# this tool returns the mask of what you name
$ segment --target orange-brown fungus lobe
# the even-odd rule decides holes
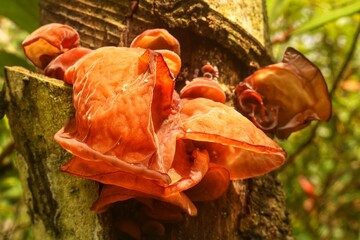
[[[166,50],[156,50],[156,52],[160,53],[163,57],[168,67],[174,78],[176,78],[180,71],[181,67],[181,60],[179,56],[179,55],[172,51]]]
[[[59,55],[73,48],[78,47],[80,43],[79,36],[76,30],[66,25],[56,23],[52,23],[43,26],[39,28],[32,33],[24,40],[22,44],[24,53],[29,60],[38,68],[43,69],[47,66],[49,62]]]
[[[226,97],[225,93],[220,86],[217,81],[215,81],[205,77],[199,77],[194,79],[185,86],[180,92],[180,97],[183,98],[198,98],[200,97],[210,99],[217,102],[224,103],[225,103],[226,99]]]
[[[231,180],[249,178],[267,173],[275,169],[284,163],[286,154],[278,145],[257,128],[246,118],[233,109],[223,104],[203,98],[198,98],[194,99],[183,99],[182,103],[181,118],[183,122],[183,126],[186,131],[184,138],[193,140],[195,146],[201,149],[206,149],[210,156],[211,162],[223,167],[229,171]]]
[[[151,29],[145,31],[141,34],[136,37],[132,42],[130,46],[132,48],[139,48],[155,50],[157,52],[161,53],[174,78],[176,78],[180,70],[181,66],[180,51],[180,47],[179,43],[176,38],[169,33],[166,29]]]
[[[70,49],[70,50],[58,56],[47,65],[47,66],[44,70],[44,75],[62,80],[64,80],[64,75],[66,70],[73,65],[81,58],[92,51],[91,49],[81,47],[77,47],[77,48]],[[72,81],[67,83],[72,84]]]
[[[174,52],[178,55],[180,55],[180,45],[177,39],[170,34],[166,29],[151,29],[145,31],[134,39],[131,44],[130,47],[136,48],[138,47],[146,49],[159,50],[169,50]]]
[[[311,120],[320,120],[325,121],[329,119],[331,115],[331,103],[325,81],[319,69],[301,54],[292,48],[288,48],[285,53],[282,62],[265,67],[257,71],[240,83],[236,89],[236,93],[238,98],[239,111],[246,116],[257,126],[266,132],[272,133],[281,138],[286,138],[293,132],[301,129],[307,126]]]
[[[222,196],[226,191],[228,187],[230,178],[229,172],[224,168],[216,164],[210,163],[209,168],[206,174],[200,183],[199,183],[192,188],[188,189],[185,193],[189,196],[192,201],[210,201],[215,200]]]
[[[97,166],[103,161],[106,174],[108,166],[112,166],[114,170],[140,174],[141,176],[167,185],[170,179],[163,169],[152,169],[149,165],[157,166],[159,161],[163,161],[158,152],[156,144],[157,140],[154,125],[160,125],[154,117],[158,115],[165,116],[170,112],[171,94],[167,88],[173,89],[173,81],[170,77],[168,69],[160,55],[143,49],[127,48],[105,47],[91,52],[81,59],[66,72],[64,81],[73,83],[74,94],[73,101],[76,112],[75,120],[56,134],[55,138],[63,147],[82,159],[86,160],[89,165],[93,164]],[[157,89],[159,105],[152,107],[154,89]]]

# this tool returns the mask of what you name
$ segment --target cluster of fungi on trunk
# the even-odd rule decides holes
[[[23,43],[24,52],[28,59],[46,75],[62,80],[73,86],[73,102],[76,113],[55,135],[55,139],[61,146],[72,154],[73,158],[62,166],[61,170],[72,175],[97,181],[102,184],[100,196],[91,209],[98,213],[106,211],[113,203],[135,198],[142,206],[142,210],[151,221],[146,222],[156,227],[157,221],[180,221],[183,213],[193,216],[198,215],[195,202],[216,200],[226,191],[230,180],[246,179],[268,173],[285,163],[286,152],[266,134],[274,134],[281,139],[308,125],[312,119],[327,120],[331,113],[331,106],[324,80],[319,70],[292,47],[287,50],[283,61],[259,70],[247,78],[236,87],[236,105],[240,112],[224,104],[227,97],[217,81],[218,69],[207,62],[202,69],[203,76],[192,79],[179,93],[174,89],[176,77],[181,70],[180,46],[177,40],[164,29],[147,30],[133,40],[130,47],[104,47],[94,50],[81,47],[80,38],[75,29],[65,25],[53,23],[41,27],[26,38]],[[140,239],[141,232],[136,226],[132,226],[135,230],[128,234]],[[118,226],[123,229],[129,229],[128,223],[124,222]],[[289,97],[295,101],[290,104]]]

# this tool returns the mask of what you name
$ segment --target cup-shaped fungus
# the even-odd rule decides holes
[[[180,97],[183,98],[198,98],[200,97],[210,99],[217,102],[224,103],[225,103],[226,99],[226,97],[225,93],[217,81],[211,80],[210,78],[204,77],[199,77],[194,79],[188,83],[186,85],[180,92]]]
[[[61,24],[56,23],[52,23],[43,26],[39,28],[26,37],[22,44],[23,50],[27,58],[38,68],[43,69],[56,57],[61,54],[67,51],[80,45],[80,40],[79,35],[76,30],[69,26]]]
[[[325,81],[319,69],[299,52],[292,48],[287,48],[282,61],[276,64],[270,65],[258,70],[238,85],[236,89],[239,111],[246,116],[258,127],[268,133],[274,134],[278,137],[283,139],[288,137],[292,132],[297,131],[307,126],[313,120],[327,121],[331,116],[331,103]]]
[[[61,54],[51,61],[44,70],[44,75],[51,77],[56,78],[60,80],[64,80],[64,76],[65,72],[69,67],[73,65],[81,58],[92,51],[91,49],[81,47],[77,47],[77,48],[70,49],[70,50],[62,54]],[[67,83],[71,84],[73,83],[69,82]]]

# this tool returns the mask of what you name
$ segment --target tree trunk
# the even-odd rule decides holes
[[[141,0],[137,10],[131,19],[130,14],[130,1],[112,0],[102,1],[92,0],[66,1],[40,0],[41,24],[56,22],[70,25],[80,32],[82,46],[96,48],[107,45],[127,46],[136,35],[149,28],[167,28],[180,42],[183,67],[177,81],[177,90],[201,68],[204,59],[219,68],[220,75],[219,79],[229,87],[228,96],[231,105],[231,87],[258,68],[271,63],[264,1],[258,0],[254,1],[240,0],[219,1],[211,0],[185,1],[175,0]],[[98,195],[98,183],[70,176],[59,171],[60,166],[72,157],[59,147],[53,139],[53,135],[60,129],[73,111],[71,100],[72,90],[60,81],[45,77],[17,67],[10,67],[6,70],[5,99],[7,103],[7,114],[16,144],[16,163],[24,187],[25,197],[33,223],[33,230],[36,239],[109,239],[113,237],[119,220],[130,219],[137,222],[133,214],[137,209],[137,205],[133,200],[116,204],[116,215],[109,213],[97,215],[88,209]],[[226,194],[217,201],[198,203],[198,217],[185,216],[183,222],[165,224],[165,232],[162,239],[291,239],[291,230],[285,208],[285,198],[282,188],[273,175],[268,175],[242,181],[233,181]]]

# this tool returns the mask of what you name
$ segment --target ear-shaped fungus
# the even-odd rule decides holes
[[[70,49],[70,50],[58,56],[47,65],[47,66],[44,70],[44,75],[62,80],[64,80],[64,75],[66,70],[73,65],[81,58],[92,51],[91,49],[81,47],[77,47],[77,48]],[[72,81],[67,83],[72,84]]]
[[[23,50],[27,58],[37,67],[43,70],[48,64],[51,61],[57,56],[71,49],[79,46],[80,42],[79,35],[76,30],[66,25],[56,23],[52,23],[43,26],[39,28],[26,37],[22,44]]]
[[[185,87],[180,91],[180,97],[183,98],[199,98],[199,97],[211,99],[211,100],[222,103],[225,103],[226,99],[226,97],[225,93],[217,82],[206,77],[200,77],[193,79],[191,82],[187,83]]]
[[[260,130],[255,127],[251,122],[240,114],[234,109],[222,104],[203,98],[190,99],[182,99],[181,118],[183,122],[183,126],[186,131],[184,138],[193,140],[194,145],[201,149],[206,149],[210,156],[211,162],[226,168],[229,171],[231,180],[248,178],[268,173],[283,164],[285,160],[285,152],[273,141]]]
[[[238,102],[239,111],[246,116],[258,127],[266,132],[275,134],[278,138],[286,138],[293,132],[301,129],[307,126],[311,120],[318,120],[327,121],[331,116],[331,103],[325,81],[319,69],[300,53],[292,48],[288,48],[285,53],[282,62],[264,67],[247,78],[237,86],[236,91]]]
[[[159,156],[155,132],[161,123],[157,116],[166,117],[170,112],[172,97],[172,90],[174,83],[164,62],[161,55],[138,48],[127,48],[105,47],[96,50],[88,54],[67,70],[64,81],[73,83],[74,96],[73,101],[76,112],[75,119],[57,133],[55,138],[63,147],[82,159],[86,160],[88,165],[104,162],[104,166],[110,165],[119,171],[138,174],[145,178],[157,181],[162,185],[168,184],[170,180],[164,169],[154,169],[159,166],[158,162],[164,160]],[[158,105],[152,107],[154,92],[156,92]],[[150,163],[153,167],[149,167]]]
[[[170,203],[179,207],[191,215],[196,215],[196,209],[184,191],[189,190],[189,195],[197,201],[212,200],[222,195],[226,190],[229,180],[246,178],[267,173],[284,162],[284,152],[275,143],[232,108],[205,98],[187,99],[177,99],[177,95],[173,93],[174,83],[161,55],[145,49],[105,47],[87,54],[66,71],[65,80],[74,84],[74,105],[76,112],[75,119],[71,121],[55,135],[55,139],[66,149],[74,155],[73,159],[62,166],[62,170],[71,174],[111,185],[113,193],[105,192],[111,187],[105,187],[103,193],[92,209],[102,212],[110,203],[130,198],[150,198]]]

